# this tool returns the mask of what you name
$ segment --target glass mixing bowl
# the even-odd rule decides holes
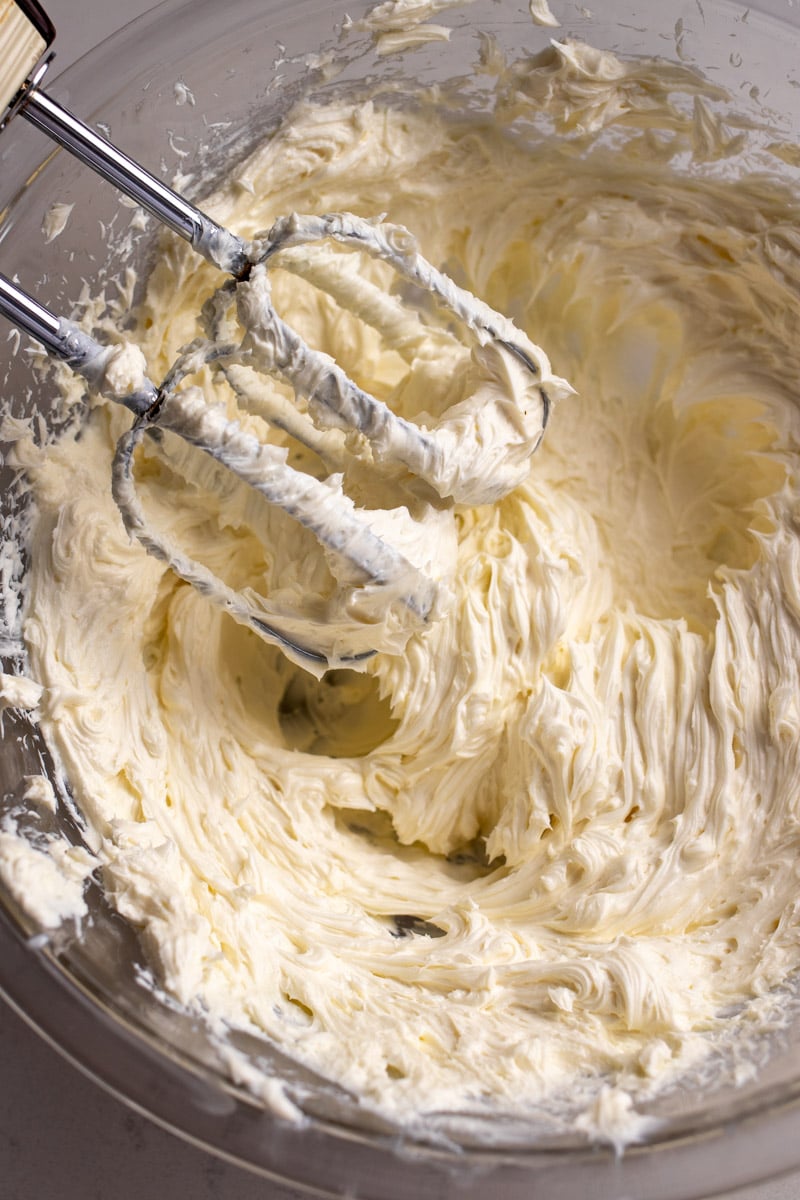
[[[645,1195],[651,1200],[692,1200],[800,1166],[800,1022],[790,1022],[777,1047],[767,1038],[761,1065],[743,1085],[674,1092],[654,1108],[662,1121],[649,1142],[617,1156],[610,1148],[590,1146],[576,1135],[527,1147],[438,1149],[397,1138],[397,1132],[366,1120],[352,1099],[304,1073],[256,1039],[239,1039],[238,1050],[309,1087],[306,1123],[292,1126],[270,1115],[235,1083],[203,1025],[155,990],[135,934],[107,905],[97,884],[90,885],[91,919],[78,935],[69,927],[43,938],[10,894],[0,893],[0,988],[8,1001],[75,1064],[134,1107],[181,1135],[258,1172],[331,1194],[387,1200],[484,1197],[615,1200]],[[480,104],[480,80],[470,78],[478,29],[491,30],[504,50],[537,52],[555,32],[629,54],[664,54],[697,64],[754,111],[763,99],[789,140],[799,125],[795,65],[800,59],[800,11],[779,0],[764,0],[747,8],[720,0],[665,5],[658,0],[613,0],[598,15],[568,0],[553,5],[563,27],[556,31],[532,23],[527,4],[488,0],[442,12],[435,18],[454,27],[450,40],[381,59],[368,35],[353,28],[340,37],[344,12],[357,19],[368,6],[315,0],[170,0],[99,47],[56,81],[51,92],[86,119],[98,123],[133,156],[170,178],[180,170],[190,193],[208,188],[230,159],[253,148],[301,93],[322,94],[378,81],[402,94],[403,86],[464,77],[464,95]],[[153,225],[127,246],[104,235],[121,229],[130,214],[112,191],[19,120],[0,139],[0,269],[19,278],[59,312],[71,312],[84,284],[109,290],[125,264],[145,266],[153,250]],[[62,802],[57,817],[36,817],[37,828],[80,843],[81,824],[37,726],[14,709],[3,713],[0,814],[20,808],[23,777],[45,769],[58,786]],[[40,411],[52,431],[64,420],[51,386],[32,374],[25,354],[8,352],[0,368],[4,396],[17,416]],[[48,245],[42,236],[43,219],[53,201],[75,205],[65,230]],[[2,642],[5,671],[22,665],[22,651],[12,632]],[[19,503],[3,468],[4,521]],[[786,989],[785,1011],[795,1008],[794,993]],[[332,80],[325,61],[339,68]]]

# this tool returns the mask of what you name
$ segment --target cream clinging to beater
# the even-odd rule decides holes
[[[407,230],[345,213],[279,218],[268,232],[246,243],[184,200],[39,90],[55,31],[35,0],[20,0],[0,10],[0,33],[11,45],[2,95],[7,97],[4,123],[18,112],[175,230],[212,264],[232,275],[206,306],[203,335],[189,345],[161,385],[152,384],[142,368],[125,394],[106,371],[120,351],[104,349],[84,332],[54,316],[8,279],[0,279],[0,310],[60,359],[136,413],[134,428],[120,440],[114,468],[114,494],[127,529],[182,577],[314,671],[343,662],[353,663],[377,649],[397,649],[436,612],[437,588],[428,563],[406,550],[418,540],[414,507],[493,502],[520,483],[546,426],[551,404],[571,389],[551,373],[547,357],[521,331],[424,260]],[[145,433],[155,427],[169,430],[211,456],[313,532],[324,549],[341,603],[305,612],[289,611],[261,597],[242,596],[151,528],[135,495],[132,452]],[[381,334],[414,371],[419,344],[430,334],[430,322],[407,303],[356,277],[342,255],[323,255],[315,245],[328,240],[386,262],[417,296],[433,297],[436,305],[467,330],[474,346],[463,357],[442,412],[429,426],[397,417],[390,405],[362,390],[330,357],[314,350],[280,318],[271,302],[268,268],[283,266],[328,292]],[[321,459],[320,479],[288,466],[286,449],[243,432],[238,419],[208,410],[196,389],[181,385],[209,364],[226,374],[239,408],[289,433]],[[348,494],[348,466],[355,458],[395,486],[395,496],[383,508],[360,509]],[[287,382],[303,405],[294,418],[265,405],[252,384],[252,372],[266,372]],[[336,473],[326,470],[318,433],[340,430]],[[453,346],[454,334],[440,326],[436,335]]]

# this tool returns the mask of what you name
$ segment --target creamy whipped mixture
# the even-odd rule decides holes
[[[138,929],[163,989],[214,1023],[257,1031],[385,1116],[409,1127],[435,1113],[528,1115],[580,1106],[579,1128],[624,1140],[643,1132],[633,1110],[695,1062],[736,1007],[785,980],[800,963],[797,895],[800,858],[800,313],[796,199],[770,178],[742,173],[732,160],[746,133],[721,119],[724,95],[683,66],[620,59],[566,42],[501,72],[494,116],[455,119],[425,96],[411,109],[371,103],[300,109],[209,204],[217,220],[250,238],[281,213],[349,210],[406,224],[426,256],[524,329],[578,393],[560,401],[524,479],[502,500],[429,509],[433,542],[444,524],[455,538],[447,604],[404,648],[315,679],[210,604],[127,538],[108,488],[113,444],[131,418],[117,406],[97,405],[81,435],[26,458],[38,508],[24,630],[44,724],[74,789],[108,896]],[[138,472],[152,518],[238,588],[274,584],[289,598],[324,588],[326,565],[315,542],[278,511],[255,510],[233,482],[145,450]],[[421,399],[394,349],[288,272],[275,272],[273,290],[284,318],[399,412],[420,420]],[[196,332],[196,315],[219,276],[171,241],[149,283],[136,334],[155,379]],[[287,440],[293,462],[314,465],[312,453]],[[610,126],[620,134],[615,149],[596,140]],[[202,378],[210,398],[224,385]]]

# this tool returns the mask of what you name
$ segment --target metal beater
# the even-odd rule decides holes
[[[110,382],[110,368],[120,348],[102,345],[75,324],[52,313],[7,277],[0,275],[0,312],[99,390],[127,407],[136,417],[130,431],[119,440],[113,468],[112,490],[127,530],[186,581],[314,672],[369,656],[375,649],[376,627],[355,619],[332,635],[323,621],[235,592],[202,565],[190,559],[147,524],[136,493],[133,472],[134,450],[146,432],[169,430],[211,456],[312,532],[326,550],[345,561],[381,603],[403,605],[410,625],[423,626],[434,608],[437,588],[391,541],[373,531],[370,515],[318,479],[287,466],[285,448],[258,439],[181,384],[204,364],[223,371],[243,408],[253,410],[249,375],[253,370],[281,377],[308,402],[309,415],[259,410],[261,416],[312,446],[321,427],[357,431],[383,471],[388,464],[421,481],[446,503],[488,503],[523,479],[526,461],[539,443],[549,416],[551,396],[542,384],[537,348],[511,322],[462,289],[417,253],[410,235],[402,227],[367,221],[347,213],[280,218],[268,233],[246,243],[181,197],[38,89],[51,58],[55,27],[35,0],[0,0],[0,129],[18,113],[163,222],[228,277],[202,314],[206,335],[186,348],[160,386],[143,374],[122,395]],[[309,347],[278,315],[270,300],[267,272],[274,261],[328,290],[399,348],[412,346],[426,330],[417,311],[363,280],[355,294],[339,273],[314,264],[317,243],[332,241],[386,261],[418,293],[426,293],[460,322],[479,346],[493,345],[505,354],[509,370],[525,373],[529,395],[525,434],[511,437],[508,452],[519,471],[500,487],[490,471],[462,471],[446,416],[431,430],[406,420],[356,385],[334,361]],[[257,352],[251,338],[231,337],[231,311],[245,303],[258,331]]]

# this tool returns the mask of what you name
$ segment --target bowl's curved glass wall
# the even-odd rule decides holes
[[[645,1194],[652,1200],[701,1197],[800,1164],[800,1029],[745,1087],[666,1097],[659,1110],[664,1122],[650,1145],[629,1150],[621,1160],[576,1138],[502,1153],[474,1148],[452,1153],[396,1144],[392,1130],[366,1126],[357,1103],[319,1080],[311,1080],[260,1042],[242,1040],[238,1048],[298,1081],[310,1119],[301,1128],[280,1124],[231,1083],[228,1070],[201,1024],[155,992],[134,933],[106,904],[99,886],[90,885],[91,920],[78,937],[68,928],[43,941],[10,895],[0,894],[0,985],[9,1000],[80,1066],[136,1106],[179,1132],[256,1169],[330,1192],[382,1198],[486,1195],[609,1198]],[[257,143],[302,92],[326,93],[379,83],[398,98],[409,85],[459,78],[465,103],[480,105],[487,80],[473,71],[478,54],[477,29],[490,29],[506,53],[536,53],[554,36],[575,36],[621,53],[676,55],[708,72],[747,106],[768,90],[770,108],[784,117],[787,138],[800,123],[796,63],[800,62],[800,14],[777,0],[765,0],[756,8],[709,1],[671,5],[620,0],[597,14],[568,1],[556,9],[563,26],[555,31],[532,23],[527,4],[483,0],[436,15],[454,28],[451,38],[400,56],[378,57],[372,38],[356,26],[367,5],[331,5],[321,0],[233,0],[222,7],[214,0],[168,1],[83,59],[53,85],[53,94],[167,179],[180,171],[190,194],[211,186],[232,154],[240,156]],[[19,120],[0,139],[0,266],[62,314],[73,315],[86,285],[113,303],[117,280],[127,265],[146,266],[155,246],[155,225],[126,238],[131,213],[113,191]],[[32,372],[26,348],[3,336],[7,349],[0,360],[6,414],[41,413],[43,439],[78,416],[62,410],[47,371]],[[22,808],[23,777],[45,771],[62,786],[39,730],[24,715],[10,709],[3,714],[0,815]],[[35,818],[36,829],[81,841],[80,820],[63,788],[58,816]],[[24,662],[13,612],[6,608],[3,669],[15,671]],[[52,202],[74,206],[63,233],[46,245],[41,228]],[[18,520],[25,502],[13,486],[14,472],[2,467],[3,521]],[[333,78],[321,66],[320,49],[337,65]],[[357,23],[341,35],[345,9]]]

